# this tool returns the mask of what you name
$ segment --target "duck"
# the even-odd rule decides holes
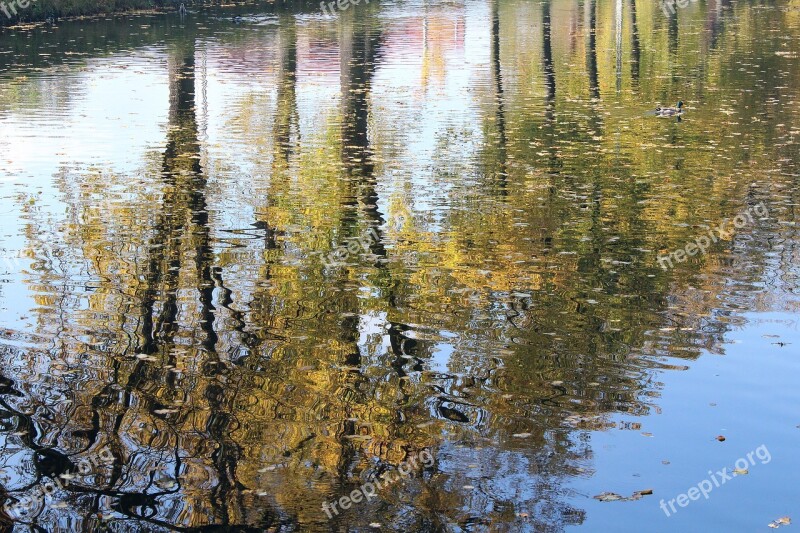
[[[657,107],[655,111],[656,115],[660,117],[669,117],[681,115],[684,112],[683,107],[684,104],[682,100],[677,103],[676,107]]]

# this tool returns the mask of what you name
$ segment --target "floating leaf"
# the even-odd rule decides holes
[[[603,502],[614,501],[626,500],[626,498],[618,494],[611,492],[604,492],[600,494],[593,497],[593,498]]]
[[[174,480],[169,478],[163,478],[155,481],[155,485],[160,488],[166,490],[171,490],[178,487],[178,483]]]
[[[635,491],[630,497],[625,497],[613,492],[604,492],[600,494],[593,497],[593,498],[603,502],[612,501],[634,501],[639,499],[643,496],[648,495],[653,495],[653,489],[644,489],[639,491]]]
[[[373,436],[371,435],[346,435],[343,437],[352,440],[369,441],[373,440]]]
[[[771,528],[776,529],[782,526],[791,524],[791,520],[790,517],[783,517],[774,521],[767,525]]]

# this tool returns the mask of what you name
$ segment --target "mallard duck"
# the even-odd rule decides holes
[[[679,115],[683,114],[683,102],[682,100],[678,102],[676,107],[657,107],[655,111],[656,115],[660,117],[670,117]]]

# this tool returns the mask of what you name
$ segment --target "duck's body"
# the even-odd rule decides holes
[[[679,101],[676,107],[657,107],[655,111],[656,115],[660,117],[671,117],[680,115],[684,113],[683,106],[683,102]]]

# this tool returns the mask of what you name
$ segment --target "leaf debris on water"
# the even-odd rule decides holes
[[[642,490],[636,491],[629,497],[625,497],[619,494],[612,492],[604,492],[600,494],[593,497],[593,498],[603,502],[612,501],[634,501],[639,499],[643,496],[653,494],[653,489],[644,489]]]
[[[771,528],[776,529],[785,525],[790,525],[791,521],[790,517],[782,517],[777,519],[769,524],[767,525]]]
[[[612,501],[626,500],[627,498],[615,493],[611,492],[604,492],[600,494],[593,497],[593,498],[603,502]]]

